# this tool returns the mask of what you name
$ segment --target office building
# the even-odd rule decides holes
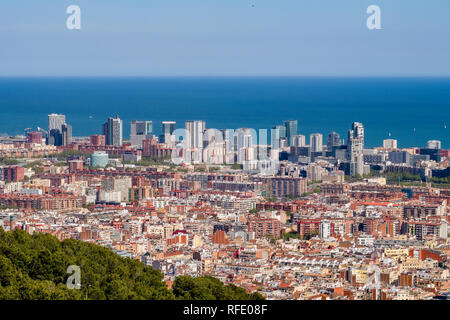
[[[48,114],[48,129],[47,144],[49,145],[60,146],[64,145],[65,146],[71,144],[72,140],[72,130],[71,126],[66,123],[66,119],[65,115],[61,114]]]
[[[274,150],[282,148],[281,140],[284,139],[285,141],[286,137],[286,129],[284,126],[278,125],[271,128],[271,145]]]
[[[272,130],[276,130],[278,133],[278,138],[281,138],[286,137],[286,127],[283,125],[277,125],[272,128]]]
[[[170,143],[172,142],[170,138],[176,128],[176,122],[174,121],[163,121],[162,124],[162,129],[160,137],[160,142],[165,143]]]
[[[54,113],[48,115],[48,132],[55,129],[60,130],[58,131],[62,132],[62,126],[65,122],[66,124],[66,119],[65,115],[61,114],[54,114]]]
[[[292,138],[297,135],[298,127],[298,121],[296,120],[286,120],[288,121],[284,121],[284,124],[285,130],[288,146],[291,146],[292,144]]]
[[[334,132],[330,132],[327,137],[327,149],[330,151],[334,150],[333,149],[333,147],[337,147],[341,145],[340,136],[339,134],[333,131]]]
[[[103,125],[103,132],[105,136],[105,141],[106,145],[110,145],[121,146],[122,144],[123,134],[123,130],[122,121],[117,115],[116,118],[108,118],[107,122]]]
[[[47,143],[49,145],[57,146],[61,146],[63,142],[61,130],[57,129],[52,129],[49,131]]]
[[[427,143],[427,149],[441,149],[441,141],[437,140],[429,140]]]
[[[435,160],[433,161],[440,162],[441,160],[441,149],[437,147],[440,147],[440,141],[439,144],[435,143],[436,144],[431,144],[429,145],[435,148],[431,148],[419,149],[419,151],[420,155],[424,156],[428,155],[430,159],[431,160]]]
[[[406,151],[390,151],[392,152],[388,152],[388,161],[395,164],[410,164],[410,159],[411,155]]]
[[[61,142],[63,146],[67,146],[71,144],[72,142],[72,127],[66,123],[65,122],[62,126],[61,133],[61,137],[62,141]]]
[[[142,141],[145,139],[149,139],[151,136],[153,132],[153,122],[151,121],[138,121],[134,120],[131,122],[130,131],[130,142],[132,146],[136,146],[141,147],[142,145]]]

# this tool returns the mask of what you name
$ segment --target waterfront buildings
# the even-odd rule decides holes
[[[393,139],[386,139],[384,140],[383,141],[383,148],[388,149],[397,149],[397,140]]]
[[[186,160],[191,161],[195,163],[200,163],[203,159],[203,134],[206,130],[206,126],[205,121],[196,120],[194,121],[186,121],[185,126],[185,136],[186,134],[185,147],[186,151],[185,158]]]
[[[65,115],[61,114],[48,114],[48,131],[47,144],[57,146],[66,146],[72,143],[72,130],[71,126],[66,123],[66,119]]]
[[[292,144],[292,139],[298,132],[298,121],[296,120],[286,120],[285,122],[284,120],[285,132],[285,138],[286,136],[288,146],[291,146]]]
[[[304,135],[296,135],[292,137],[292,146],[297,147],[305,147],[306,145],[305,139],[306,139]]]
[[[171,144],[175,142],[173,141],[172,140],[172,135],[174,132],[176,128],[176,122],[174,121],[163,121],[162,124],[162,129],[160,137],[160,142],[162,143]]]
[[[323,148],[323,138],[322,134],[318,133],[314,133],[310,135],[310,152],[322,152]]]
[[[327,149],[330,151],[332,151],[334,147],[337,147],[341,145],[340,136],[339,134],[333,131],[334,132],[330,132],[327,137]]]
[[[122,121],[117,115],[116,118],[108,118],[107,122],[103,125],[103,133],[105,137],[105,145],[121,146],[123,142],[123,128]]]
[[[66,117],[64,116],[66,115],[53,113],[48,115],[48,132],[50,132],[52,130],[57,130],[61,131],[62,126],[65,122],[66,124]]]
[[[441,141],[437,140],[429,140],[427,143],[427,147],[425,148],[430,149],[441,149]]]
[[[355,176],[357,175],[362,176],[364,173],[364,162],[363,158],[364,142],[364,126],[358,122],[354,122],[351,129],[348,133],[347,150],[347,158],[350,163],[350,175]]]
[[[153,122],[151,121],[138,121],[134,120],[131,122],[130,131],[130,142],[132,146],[141,147],[142,145],[142,141],[145,139],[151,138],[151,137],[153,133]]]

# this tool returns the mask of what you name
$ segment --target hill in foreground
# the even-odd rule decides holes
[[[197,300],[243,300],[264,299],[259,293],[248,294],[245,290],[233,285],[225,285],[219,280],[212,277],[207,277],[192,278],[188,276],[180,276],[176,278],[171,289],[167,288],[162,275],[159,271],[145,265],[139,261],[121,257],[110,250],[100,246],[72,239],[61,241],[51,235],[38,233],[31,235],[22,230],[6,232],[0,227],[0,300],[78,300],[82,299],[107,300],[170,300],[176,299]],[[81,275],[81,289],[69,289],[66,284],[67,280],[71,275],[66,272],[69,265],[76,265],[80,267]]]

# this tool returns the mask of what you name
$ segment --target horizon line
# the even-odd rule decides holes
[[[34,79],[41,78],[100,78],[104,79],[107,78],[115,79],[120,78],[135,78],[148,79],[152,78],[155,79],[168,78],[166,79],[175,78],[208,78],[212,79],[217,78],[217,79],[226,78],[251,78],[253,79],[258,78],[265,79],[269,78],[302,79],[328,79],[332,78],[339,79],[450,79],[450,75],[0,75],[0,79],[19,79],[32,78]]]

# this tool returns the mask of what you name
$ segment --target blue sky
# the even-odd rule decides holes
[[[147,0],[0,0],[0,76],[450,76],[450,1],[445,0]],[[366,27],[366,8],[373,4],[380,5],[382,12],[382,30],[369,31]],[[77,31],[66,30],[66,8],[73,4],[81,6],[82,29]]]

